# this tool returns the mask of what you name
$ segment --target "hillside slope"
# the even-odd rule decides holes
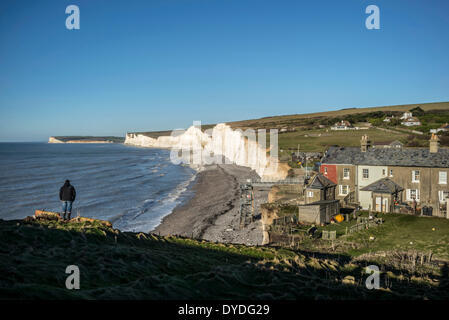
[[[300,114],[273,116],[269,116],[261,118],[225,122],[235,129],[239,128],[243,129],[248,128],[279,128],[284,126],[297,125],[301,125],[307,122],[311,119],[327,118],[333,121],[334,118],[340,118],[351,115],[367,113],[382,112],[402,112],[410,110],[419,106],[423,111],[436,110],[449,110],[449,102],[436,102],[432,103],[412,104],[360,108],[348,108],[339,110]],[[143,134],[153,138],[156,138],[160,136],[170,136],[172,130],[164,130],[162,131],[132,132],[129,133]],[[202,124],[202,128],[203,130],[211,128],[216,124]]]
[[[363,270],[369,261],[355,261],[343,255],[334,256],[330,255],[322,256],[266,247],[249,247],[241,245],[226,245],[173,237],[161,237],[140,233],[123,233],[96,222],[65,222],[49,220],[37,220],[29,218],[21,221],[0,221],[0,299],[68,299],[72,298],[91,299],[314,299],[424,299],[448,299],[447,266],[440,272],[423,271],[413,274],[387,266],[383,267],[388,274],[388,281],[381,280],[381,290],[367,290],[364,285],[366,277]],[[81,275],[80,290],[66,290],[65,285],[66,276],[65,270],[68,265],[79,265]]]
[[[363,113],[386,112],[403,112],[408,111],[419,106],[423,111],[436,110],[449,110],[449,102],[437,102],[433,103],[413,104],[374,107],[360,108],[348,108],[339,110],[311,113],[290,115],[274,116],[248,120],[228,122],[231,126],[236,128],[251,127],[259,127],[272,126],[287,125],[294,122],[307,119],[324,117],[327,118],[334,118]]]

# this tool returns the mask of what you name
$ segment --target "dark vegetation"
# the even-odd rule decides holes
[[[411,272],[392,265],[382,265],[381,290],[368,290],[365,286],[365,266],[373,262],[368,260],[355,260],[343,254],[322,254],[267,247],[249,247],[242,245],[227,245],[174,237],[159,237],[152,234],[121,232],[96,222],[63,222],[55,220],[36,220],[31,218],[21,221],[0,221],[0,298],[9,299],[230,299],[445,299],[449,297],[447,274],[447,266]],[[81,275],[80,290],[66,290],[65,285],[66,276],[65,270],[68,265],[78,265]]]
[[[58,136],[53,137],[64,142],[71,140],[86,140],[105,141],[112,141],[115,143],[123,143],[125,139],[124,137],[106,136]]]

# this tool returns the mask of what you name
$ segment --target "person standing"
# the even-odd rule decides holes
[[[66,220],[66,213],[68,213],[68,220],[70,220],[71,215],[72,205],[75,200],[76,196],[76,192],[74,187],[71,185],[69,180],[66,180],[64,184],[60,189],[59,197],[62,202],[63,219]]]

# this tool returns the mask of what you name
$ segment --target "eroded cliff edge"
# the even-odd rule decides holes
[[[127,133],[125,140],[125,144],[143,147],[166,148],[170,148],[173,150],[190,150],[197,153],[188,159],[195,164],[201,166],[209,164],[226,163],[231,163],[251,168],[264,180],[279,180],[283,179],[287,176],[289,168],[287,164],[280,163],[276,155],[274,157],[269,148],[254,137],[250,137],[240,130],[234,130],[228,125],[221,123],[204,133],[199,127],[192,126],[186,131],[175,132],[170,136],[161,136],[154,138],[138,133]],[[174,157],[178,159],[178,154]]]

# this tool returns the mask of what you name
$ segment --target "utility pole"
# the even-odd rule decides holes
[[[305,159],[306,174],[306,178],[305,176],[306,180],[308,177],[308,172],[307,161],[307,157],[306,154],[304,159]]]

